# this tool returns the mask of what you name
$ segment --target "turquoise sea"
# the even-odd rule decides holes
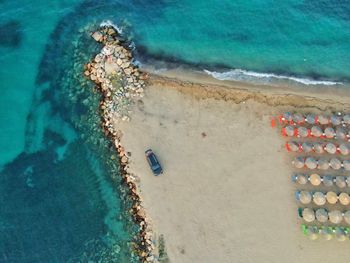
[[[233,79],[260,82],[271,82],[283,80],[300,84],[302,89],[312,85],[347,86],[350,81],[350,2],[343,0],[254,0],[250,1],[236,0],[69,0],[0,0],[0,85],[1,89],[0,104],[0,262],[100,262],[132,262],[137,260],[132,254],[129,246],[137,230],[127,212],[129,204],[123,187],[119,187],[118,166],[110,157],[114,154],[112,145],[105,140],[100,129],[97,108],[99,98],[92,85],[81,74],[82,66],[100,47],[88,37],[88,29],[108,20],[119,26],[134,44],[136,57],[141,64],[156,63],[158,67],[171,67],[185,65],[204,71],[220,79]]]

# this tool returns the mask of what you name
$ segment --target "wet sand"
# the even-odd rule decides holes
[[[297,215],[297,204],[294,200],[295,185],[289,180],[293,171],[291,164],[292,157],[283,148],[284,140],[280,135],[279,129],[270,127],[270,117],[286,110],[298,109],[303,112],[316,111],[349,110],[348,97],[321,93],[316,95],[295,90],[286,94],[285,89],[260,87],[252,85],[227,82],[223,83],[205,77],[177,75],[171,72],[166,76],[151,75],[144,97],[133,107],[130,122],[116,122],[115,126],[123,132],[121,143],[131,154],[129,161],[130,171],[138,176],[143,204],[152,223],[156,235],[164,235],[167,253],[171,262],[300,262],[347,262],[349,242],[327,241],[311,241],[304,236],[300,229],[301,221]],[[165,173],[157,178],[152,174],[144,155],[144,151],[151,147],[159,158]]]

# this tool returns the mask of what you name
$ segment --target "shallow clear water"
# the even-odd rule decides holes
[[[349,1],[313,0],[260,1],[200,0],[159,1],[149,0],[50,0],[0,0],[0,85],[1,89],[0,104],[0,167],[0,262],[84,262],[101,259],[107,262],[132,262],[128,244],[136,230],[127,213],[128,204],[123,188],[119,188],[118,167],[111,157],[114,153],[109,142],[105,140],[99,126],[99,118],[97,113],[98,95],[92,91],[92,85],[81,76],[82,65],[100,48],[88,38],[86,24],[98,25],[104,20],[111,20],[129,34],[136,45],[137,59],[147,63],[155,59],[190,64],[201,68],[219,71],[233,69],[224,73],[218,73],[217,78],[247,79],[263,75],[268,79],[276,75],[294,76],[298,79],[319,79],[340,82],[350,82],[350,5]]]

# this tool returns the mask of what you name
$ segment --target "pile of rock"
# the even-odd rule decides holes
[[[136,182],[138,178],[130,172],[128,163],[129,159],[124,148],[120,143],[120,139],[122,135],[121,131],[115,129],[113,124],[117,121],[129,121],[130,105],[143,96],[145,84],[148,76],[138,70],[132,62],[132,54],[119,34],[117,30],[110,26],[102,28],[91,35],[95,40],[104,45],[100,53],[95,56],[94,60],[86,65],[84,73],[89,78],[96,84],[98,89],[102,92],[103,96],[100,106],[103,121],[102,125],[105,133],[114,143],[119,155],[120,171],[123,181],[128,187],[130,191],[130,196],[133,203],[131,212],[135,221],[140,227],[139,235],[135,247],[142,262],[155,262],[153,235],[152,229],[149,221],[146,216]]]

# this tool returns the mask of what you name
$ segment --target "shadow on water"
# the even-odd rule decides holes
[[[22,27],[20,22],[16,20],[14,20],[1,24],[0,25],[0,46],[14,48],[16,48],[20,46],[22,41],[23,36],[22,35]]]
[[[107,1],[102,4],[98,1],[86,1],[59,21],[48,42],[38,69],[35,92],[30,113],[27,118],[26,141],[25,151],[14,160],[6,165],[0,174],[0,204],[1,208],[0,221],[0,262],[29,262],[86,262],[90,260],[106,262],[134,262],[137,258],[132,255],[129,244],[137,230],[128,213],[129,204],[118,176],[118,164],[110,158],[114,151],[110,143],[105,138],[100,127],[100,118],[98,112],[99,94],[91,92],[94,86],[82,76],[83,66],[100,47],[90,39],[87,24],[95,26],[105,19],[114,18],[116,8],[122,8],[117,1]]]

